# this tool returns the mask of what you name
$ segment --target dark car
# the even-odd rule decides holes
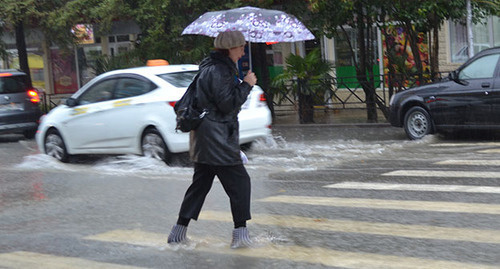
[[[33,88],[29,87],[26,74],[17,70],[0,70],[0,133],[21,133],[27,138],[33,138],[38,127],[38,123],[41,115],[41,111],[39,107],[40,99],[38,92]]]
[[[419,139],[428,134],[465,129],[482,129],[491,130],[500,129],[500,70],[499,66],[500,52],[500,46],[482,51],[470,59],[455,71],[451,72],[447,78],[439,82],[409,89],[393,95],[390,101],[390,122],[392,126],[403,127],[409,139]]]

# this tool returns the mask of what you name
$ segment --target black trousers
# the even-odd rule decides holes
[[[218,177],[226,193],[230,199],[230,205],[234,223],[242,222],[251,219],[250,210],[250,199],[251,189],[250,178],[244,166],[243,165],[225,166],[217,166],[195,163],[194,168],[193,182],[187,190],[179,212],[179,217],[197,220],[206,197],[213,183],[215,176]]]

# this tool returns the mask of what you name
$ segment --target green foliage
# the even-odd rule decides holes
[[[333,65],[322,58],[319,49],[314,49],[304,57],[291,54],[286,60],[286,68],[283,73],[276,76],[271,83],[272,87],[272,93],[276,95],[281,101],[288,91],[287,86],[289,86],[293,92],[298,93],[300,88],[300,92],[305,95],[323,96],[326,91],[330,90],[332,80],[331,73],[333,69]],[[317,103],[322,103],[323,100],[317,100]],[[300,87],[295,82],[300,83]]]
[[[131,52],[122,53],[118,55],[114,56],[102,55],[97,55],[95,58],[96,65],[93,67],[96,74],[97,75],[110,71],[114,70],[134,67],[143,66],[145,65],[145,61],[144,61],[137,56],[137,51],[129,51]]]
[[[141,58],[146,59],[160,58],[168,60],[171,63],[192,63],[199,62],[203,57],[207,55],[212,45],[213,39],[208,37],[191,35],[181,36],[183,29],[202,14],[209,11],[220,10],[241,6],[241,1],[217,0],[205,1],[199,0],[172,0],[168,1],[158,0],[128,0],[127,3],[132,9],[132,16],[137,22],[142,30],[140,44],[137,48],[140,52]]]

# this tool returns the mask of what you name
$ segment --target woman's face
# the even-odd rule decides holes
[[[240,58],[245,55],[244,49],[245,47],[245,45],[242,46],[229,49],[229,56],[232,60],[233,62],[237,63]]]

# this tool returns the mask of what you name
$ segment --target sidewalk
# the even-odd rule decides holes
[[[376,127],[378,126],[383,127],[389,127],[390,125],[384,116],[382,112],[378,111],[378,123],[367,123],[367,116],[366,109],[340,109],[336,110],[315,110],[314,119],[314,123],[306,124],[300,124],[299,119],[298,112],[294,111],[277,111],[276,116],[273,122],[273,125],[278,126],[298,126],[307,127],[333,126],[361,126]]]

